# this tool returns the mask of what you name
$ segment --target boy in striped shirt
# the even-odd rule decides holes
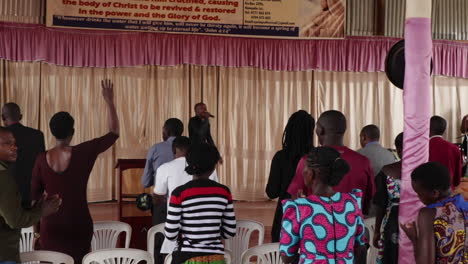
[[[198,144],[190,147],[186,157],[187,165],[186,172],[193,176],[193,180],[175,189],[171,195],[165,229],[165,237],[170,240],[177,240],[178,246],[173,253],[173,264],[224,264],[224,247],[221,240],[235,236],[236,228],[236,223],[231,193],[228,187],[210,180],[209,177],[220,159],[220,155],[216,147],[208,144]]]

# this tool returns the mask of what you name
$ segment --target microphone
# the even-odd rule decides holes
[[[208,117],[214,118],[215,116],[211,114],[207,114],[210,116]]]

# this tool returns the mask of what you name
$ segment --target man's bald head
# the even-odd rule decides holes
[[[328,134],[344,135],[346,131],[347,127],[347,123],[346,118],[341,112],[334,110],[328,110],[330,111],[323,112],[320,116],[318,120],[318,122],[324,130],[325,133]]]
[[[22,119],[22,116],[20,108],[16,103],[10,102],[4,105],[2,109],[2,119],[5,123],[8,126],[12,124],[17,123]]]
[[[318,137],[319,141],[322,146],[343,146],[343,138],[346,131],[346,117],[340,112],[335,110],[331,110],[325,112],[321,114],[317,122],[316,129],[316,133]]]

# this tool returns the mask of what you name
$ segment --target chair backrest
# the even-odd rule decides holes
[[[123,249],[119,248],[117,249],[112,249],[98,250],[90,253],[86,255],[83,259],[83,264],[92,264],[90,263],[96,264],[96,262],[100,264],[106,264],[110,263],[115,264],[128,264],[132,263],[135,264],[144,261],[148,264],[153,264],[154,262],[152,255],[146,251],[141,250],[137,249],[129,249],[127,248]]]
[[[132,231],[131,226],[126,223],[115,221],[105,221],[101,222],[94,222],[94,231],[91,246],[92,251],[103,249],[109,249],[116,248],[119,235],[123,232],[125,232],[125,248],[129,248]]]
[[[242,254],[241,263],[244,264],[250,264],[250,258],[256,255],[257,259],[257,264],[282,264],[282,262],[279,250],[279,243],[272,243],[268,244],[265,244],[254,247],[247,250]]]
[[[32,226],[30,227],[21,229],[21,235],[19,247],[21,253],[24,252],[29,252],[35,250],[33,249],[34,237],[34,230]]]
[[[232,252],[226,249],[225,250],[225,260],[226,264],[231,264],[232,262]]]
[[[50,251],[45,251],[40,250],[36,251],[24,252],[20,253],[20,255],[21,263],[32,262],[37,262],[35,263],[44,262],[49,262],[53,264],[74,264],[74,261],[72,257],[63,253],[56,252]]]
[[[238,263],[244,251],[248,249],[251,236],[254,231],[258,231],[259,235],[258,241],[258,245],[262,245],[264,240],[264,228],[263,224],[255,221],[249,220],[238,220],[236,226],[236,236],[225,241],[225,248],[231,252],[232,252],[232,263]]]
[[[172,253],[171,253],[167,255],[164,261],[164,264],[171,264],[172,262]]]
[[[229,250],[225,250],[225,260],[226,264],[231,264],[232,262],[232,254]],[[164,264],[171,264],[172,260],[172,254],[168,254],[165,259]]]
[[[378,254],[378,249],[374,247],[373,242],[373,238],[375,231],[375,217],[371,217],[364,220],[365,227],[366,227],[368,242],[370,245],[370,247],[367,252],[367,264],[372,264],[376,263],[376,259]]]
[[[147,250],[150,254],[154,255],[155,240],[155,236],[157,233],[161,233],[164,234],[165,223],[161,223],[152,227],[148,230],[147,237]]]

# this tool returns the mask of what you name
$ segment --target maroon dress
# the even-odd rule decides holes
[[[42,218],[40,226],[40,249],[61,252],[69,255],[73,257],[75,263],[81,263],[83,258],[90,250],[91,243],[93,232],[93,222],[89,210],[87,202],[87,185],[89,177],[98,155],[112,146],[118,137],[116,134],[109,133],[101,137],[91,140],[72,147],[71,159],[68,167],[63,172],[59,173],[52,170],[49,166],[46,159],[46,153],[42,153],[37,157],[33,171],[32,182],[32,195],[33,199],[38,200],[45,191],[50,195],[58,194],[62,199],[62,204],[57,213],[46,217]]]

